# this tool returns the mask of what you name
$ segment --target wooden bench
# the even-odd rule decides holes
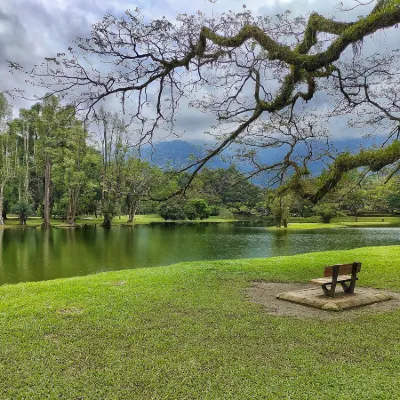
[[[337,283],[341,285],[345,293],[353,293],[356,285],[357,278],[357,274],[361,269],[361,262],[355,262],[350,264],[339,264],[332,266],[325,267],[324,272],[324,278],[318,278],[310,280],[311,283],[321,285],[322,288],[326,296],[334,297]],[[327,286],[331,286],[329,290]]]

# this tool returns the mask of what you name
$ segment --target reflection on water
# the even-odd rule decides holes
[[[66,229],[53,229],[45,232],[37,229],[0,230],[0,284],[43,280],[87,274],[104,271],[164,265],[184,261],[265,257],[294,254],[315,251],[356,248],[364,246],[400,244],[400,228],[377,228],[331,229],[288,231],[284,230],[268,231],[265,227],[227,224],[201,224],[185,225],[159,224],[161,225],[123,226],[105,230],[99,227],[72,230]]]

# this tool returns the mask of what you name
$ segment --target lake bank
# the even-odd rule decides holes
[[[344,386],[351,385],[351,393],[359,399],[397,398],[397,387],[393,384],[399,376],[400,349],[397,341],[400,311],[358,316],[349,324],[346,318],[327,321],[270,316],[262,307],[247,300],[243,292],[256,279],[278,282],[305,282],[321,274],[324,265],[360,260],[363,264],[358,285],[400,291],[400,246],[389,246],[304,254],[297,256],[247,260],[201,261],[162,267],[103,273],[86,277],[4,286],[0,287],[0,361],[7,368],[0,368],[2,395],[6,398],[26,397],[36,399],[48,397],[87,398],[117,398],[243,399],[265,398],[276,399],[284,397],[316,399],[341,398]],[[328,385],[334,375],[336,385]],[[336,345],[340,337],[340,350]]]
[[[262,225],[252,224],[244,222],[230,223],[194,223],[182,224],[168,223],[140,224],[129,226],[121,224],[105,230],[98,225],[93,225],[80,229],[8,229],[0,230],[0,284],[47,280],[68,277],[87,275],[99,272],[126,269],[163,266],[181,262],[227,259],[260,258],[291,255],[315,251],[350,249],[363,246],[400,245],[400,228],[383,228],[307,229],[291,229],[271,230]]]
[[[287,229],[316,229],[356,227],[400,227],[400,216],[380,217],[359,217],[357,221],[352,217],[341,217],[333,218],[331,223],[327,224],[322,223],[319,218],[315,216],[306,218],[296,217],[289,218],[289,223],[287,228],[277,228],[273,226],[273,218],[269,217],[243,216],[238,216],[231,218],[222,218],[218,216],[212,216],[206,219],[200,220],[190,220],[166,221],[157,214],[151,214],[147,215],[137,215],[133,222],[128,223],[128,216],[114,217],[112,226],[129,226],[155,224],[179,224],[177,225],[190,224],[221,223],[257,223],[268,227],[272,230]],[[57,219],[51,219],[52,226],[56,228],[78,228],[92,226],[101,226],[103,221],[102,217],[93,218],[76,219],[76,226],[67,225],[63,220]],[[29,218],[26,226],[19,225],[19,221],[15,216],[6,220],[4,225],[0,227],[0,229],[14,229],[30,227],[36,228],[40,228],[43,221],[41,218]]]
[[[137,215],[133,222],[128,222],[128,216],[114,217],[112,225],[114,226],[125,225],[129,226],[140,225],[144,225],[154,223],[206,223],[222,223],[239,221],[236,219],[231,219],[214,216],[202,220],[184,221],[166,221],[157,214],[150,214],[148,215]],[[102,216],[97,218],[85,218],[76,220],[76,226],[73,226],[65,224],[64,220],[56,219],[51,219],[51,224],[53,227],[68,228],[81,227],[93,225],[101,225],[103,221]],[[28,218],[26,227],[21,225],[20,226],[18,218],[12,217],[6,220],[4,225],[0,227],[0,229],[25,228],[27,227],[40,228],[43,222],[43,218]]]
[[[396,216],[392,216],[388,217],[358,217],[357,222],[354,217],[338,217],[332,219],[331,223],[323,223],[319,221],[317,217],[312,217],[304,218],[294,217],[290,219],[287,228],[281,227],[279,228],[272,226],[268,228],[272,230],[297,229],[297,230],[304,229],[318,229],[341,228],[346,228],[381,227],[400,227],[400,217]]]

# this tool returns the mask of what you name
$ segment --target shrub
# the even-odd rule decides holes
[[[323,223],[330,223],[333,218],[335,217],[339,214],[338,212],[337,205],[333,203],[322,203],[314,207],[314,212],[321,217]]]
[[[20,224],[25,226],[27,218],[33,214],[33,208],[31,204],[26,200],[20,200],[13,208],[13,212],[19,216]]]
[[[221,207],[214,205],[210,206],[209,205],[210,212],[210,216],[216,216],[220,215],[221,209],[222,211]]]
[[[196,213],[198,219],[205,219],[209,217],[211,213],[211,209],[208,206],[207,202],[203,199],[191,199],[193,200],[189,200],[189,207],[193,207]]]
[[[188,202],[185,206],[185,208],[184,209],[186,218],[190,220],[194,220],[198,218],[197,210],[196,209],[194,205],[190,202]]]
[[[225,208],[221,208],[220,211],[219,215],[221,218],[228,219],[233,219],[234,217],[234,215],[229,209]]]
[[[182,203],[174,201],[167,201],[161,205],[159,209],[159,213],[162,218],[166,220],[184,220],[186,217],[184,208],[182,204]]]

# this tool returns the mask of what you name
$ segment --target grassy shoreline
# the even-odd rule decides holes
[[[278,399],[283,398],[306,399],[344,399],[349,397],[360,399],[395,399],[398,394],[395,383],[400,377],[400,345],[398,338],[400,311],[367,315],[354,319],[351,324],[344,320],[326,321],[270,316],[261,307],[246,300],[242,292],[255,279],[282,282],[305,282],[321,273],[323,265],[358,260],[364,263],[359,284],[400,291],[400,245],[308,254],[262,259],[183,263],[164,267],[102,273],[89,276],[34,283],[0,286],[0,398],[170,399]]]
[[[307,218],[293,217],[289,219],[289,223],[287,228],[282,227],[278,228],[271,226],[266,229],[271,230],[289,230],[341,228],[368,227],[400,227],[400,217],[394,216],[389,217],[384,217],[382,222],[382,217],[359,217],[357,222],[353,217],[342,217],[334,218],[330,224],[324,224],[320,222],[318,217],[311,217]],[[186,221],[166,221],[156,214],[148,215],[137,215],[133,222],[128,223],[128,216],[117,217],[113,219],[113,226],[126,226],[143,225],[159,223],[179,224],[186,223],[229,223],[243,221],[238,219],[227,219],[215,216],[202,220]],[[104,220],[100,217],[98,218],[90,218],[78,219],[76,222],[76,227],[95,225],[101,225]],[[0,229],[10,229],[26,228],[18,224],[19,220],[14,217],[8,219],[5,225],[0,226]],[[41,218],[30,218],[27,222],[27,227],[40,228],[43,221]],[[58,228],[74,228],[66,224],[61,220],[51,219],[52,226]]]
[[[166,221],[156,214],[151,214],[147,215],[137,215],[134,221],[128,224],[128,216],[114,217],[112,225],[114,226],[127,225],[127,226],[151,224],[154,223],[174,223],[178,224],[183,223],[217,223],[234,222],[238,220],[234,219],[226,219],[219,217],[210,217],[204,220],[182,221]],[[39,228],[44,220],[40,218],[28,218],[26,227],[19,225],[19,220],[13,216],[5,221],[5,225],[0,226],[0,229],[14,229],[30,227]],[[92,218],[76,219],[76,227],[80,227],[86,225],[101,225],[103,221],[102,217],[97,218]],[[64,220],[52,219],[50,224],[54,227],[65,228],[70,228],[74,226],[65,224]]]
[[[394,216],[388,217],[359,217],[357,222],[353,216],[353,218],[349,217],[340,217],[332,219],[331,223],[327,224],[321,223],[316,217],[304,218],[295,218],[289,219],[288,227],[286,228],[269,227],[270,230],[282,230],[286,229],[290,230],[313,229],[321,229],[344,228],[380,227],[400,227],[400,217]]]

